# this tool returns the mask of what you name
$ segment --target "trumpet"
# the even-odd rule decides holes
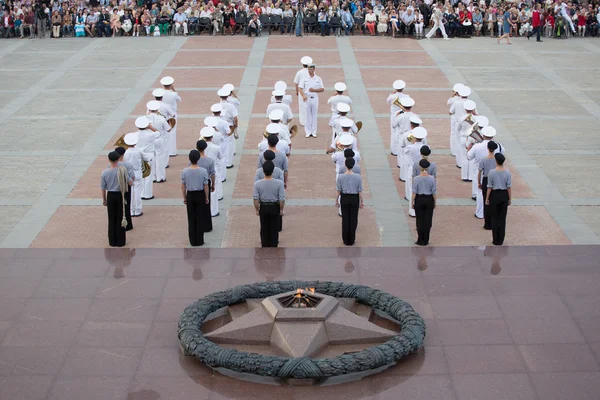
[[[151,168],[150,164],[146,161],[142,159],[142,177],[147,179],[148,175],[149,177],[151,172]],[[126,134],[124,134],[115,142],[114,146],[117,147],[122,147],[126,149],[130,147],[124,142],[124,138]]]

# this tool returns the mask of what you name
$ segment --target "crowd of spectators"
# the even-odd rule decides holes
[[[263,31],[294,34],[298,36],[308,33],[327,35],[349,35],[357,33],[365,35],[422,38],[426,28],[434,25],[431,20],[433,0],[383,0],[323,0],[319,2],[294,0],[280,1],[261,0],[257,2],[242,0],[194,0],[188,1],[150,0],[29,0],[4,2],[0,0],[0,35],[4,38],[17,37],[44,38],[47,32],[50,37],[157,36],[176,34],[234,34],[260,35]],[[534,0],[498,3],[488,0],[458,2],[453,0],[445,2],[442,22],[449,37],[478,36],[499,36],[508,33],[512,36],[523,36],[532,31]],[[561,0],[546,0],[542,5],[540,28],[546,37],[597,36],[600,19],[597,3],[581,4],[577,1],[568,3],[566,11],[575,26],[575,34],[569,27],[569,22],[561,13]],[[507,12],[510,17],[510,32],[504,31]]]

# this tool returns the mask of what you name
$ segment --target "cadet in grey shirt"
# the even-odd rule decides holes
[[[273,203],[285,201],[285,190],[283,186],[283,182],[281,180],[273,179],[263,179],[254,183],[253,192],[253,199],[257,200],[261,203]]]
[[[336,185],[338,191],[342,194],[359,194],[362,190],[362,179],[360,175],[353,172],[350,174],[346,174],[346,173],[338,175]]]
[[[261,243],[262,247],[278,247],[279,239],[279,232],[282,226],[283,209],[285,204],[285,192],[284,183],[279,180],[273,179],[272,175],[275,168],[273,161],[266,160],[263,164],[263,169],[265,178],[254,183],[253,190],[253,201],[255,209],[260,218],[260,227]]]
[[[437,167],[435,162],[428,161],[430,165],[427,170],[428,174],[436,178],[437,172]],[[423,159],[427,160],[427,158],[431,153],[430,146],[425,145],[420,148],[420,153]],[[421,168],[418,161],[413,164],[413,169],[412,174],[413,178],[421,174]]]
[[[488,178],[488,188],[491,188],[493,190],[508,190],[512,185],[512,179],[510,171],[505,169],[500,170],[494,169],[489,171]]]
[[[420,175],[413,178],[413,193],[420,195],[436,195],[436,180],[432,175],[422,176]]]
[[[486,203],[490,208],[490,220],[493,242],[494,245],[502,245],[504,241],[505,236],[507,209],[511,205],[512,191],[511,192],[512,180],[511,173],[504,168],[505,156],[499,152],[494,155],[497,167],[489,172],[487,182],[487,196]]]
[[[207,185],[209,180],[208,173],[206,169],[201,167],[197,168],[190,168],[188,167],[183,170],[181,174],[181,182],[185,185],[186,191],[199,191],[204,190],[204,185]]]
[[[279,180],[283,182],[284,180],[284,175],[283,171],[279,168],[275,166],[272,176],[273,179]],[[260,180],[265,178],[264,172],[262,166],[261,168],[257,169],[255,176],[255,182],[259,181]]]
[[[212,228],[212,223],[210,220],[210,208],[209,204],[210,194],[208,189],[209,177],[207,169],[197,166],[202,154],[197,150],[192,150],[189,154],[189,159],[191,166],[182,170],[181,177],[181,190],[184,204],[186,204],[186,208],[188,221],[188,233],[189,241],[191,246],[200,246],[204,244],[204,233],[208,231],[208,227]]]
[[[342,240],[345,245],[351,246],[355,243],[359,209],[364,207],[361,193],[363,188],[361,176],[352,172],[356,162],[353,157],[347,157],[344,162],[347,171],[338,175],[336,181],[336,187],[337,191],[336,204],[342,217]]]
[[[284,184],[284,188],[288,187],[287,186],[287,156],[280,152],[272,149],[269,149],[264,151],[262,155],[259,156],[259,163],[256,177],[261,176],[260,180],[264,177],[264,173],[258,171],[262,171],[264,162],[267,161],[272,161],[275,168],[272,175],[273,179],[279,179],[280,176],[277,170],[282,171],[282,180]],[[277,137],[271,134],[269,138],[271,144],[276,142]]]
[[[287,156],[286,156],[282,153],[278,151],[274,151],[271,149],[275,154],[275,158],[272,160],[275,166],[276,167],[280,168],[282,171],[287,172],[288,170],[288,163]],[[263,155],[259,156],[259,158],[257,168],[262,168],[262,164],[263,164],[265,160],[264,156],[264,152]]]
[[[430,162],[425,159],[421,159],[418,164],[421,171],[420,175],[413,178],[412,185],[412,205],[415,211],[417,232],[418,238],[415,244],[425,246],[429,244],[430,231],[432,226],[433,212],[435,208],[436,198],[436,179],[427,172],[431,166]]]

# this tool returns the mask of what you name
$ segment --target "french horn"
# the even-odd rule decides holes
[[[399,113],[401,114],[405,112],[406,111],[404,107],[402,105],[399,97],[396,97],[395,101],[393,102],[393,106],[394,105],[400,108],[400,109]]]
[[[362,128],[362,121],[359,121],[355,123],[355,124],[357,128],[357,130],[356,135]]]
[[[146,161],[142,159],[142,176],[143,178],[147,178],[151,173],[151,168],[150,164]],[[125,143],[124,138],[127,134],[123,134],[114,144],[115,147],[122,147],[126,149],[128,149],[130,146]]]
[[[292,139],[296,136],[298,129],[297,125],[293,125],[290,129],[290,138]]]

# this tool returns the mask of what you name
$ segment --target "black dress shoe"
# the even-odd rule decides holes
[[[154,196],[153,196],[149,198],[143,198],[142,196],[142,200],[149,200],[154,199]]]
[[[541,40],[537,40],[537,42],[544,42]]]
[[[176,155],[169,155],[169,157],[176,157]]]
[[[168,165],[164,168],[169,168],[169,165]]]
[[[476,199],[476,196],[472,196],[471,199],[475,201],[476,201],[477,197]]]
[[[232,166],[226,166],[226,169],[230,169],[234,167],[234,165],[230,165]]]
[[[223,182],[222,183],[226,182],[226,179],[225,179],[221,181]]]
[[[143,213],[141,213],[137,215],[132,215],[132,219],[134,217],[139,217],[143,215]]]

